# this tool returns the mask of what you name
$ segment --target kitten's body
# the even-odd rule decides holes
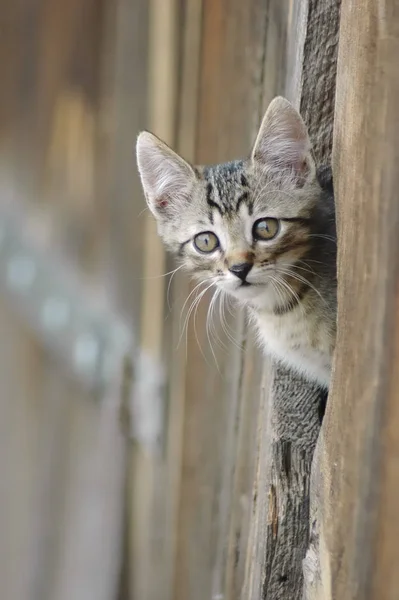
[[[336,298],[336,241],[334,203],[330,173],[325,170],[316,175],[306,130],[300,117],[287,101],[277,98],[267,112],[250,159],[208,167],[191,167],[151,134],[142,133],[138,143],[138,161],[144,189],[150,207],[158,220],[160,234],[170,249],[182,259],[186,267],[199,279],[217,286],[235,297],[248,308],[252,320],[256,323],[261,343],[269,353],[312,380],[328,388],[335,340]]]

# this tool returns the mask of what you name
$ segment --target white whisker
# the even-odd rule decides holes
[[[298,295],[289,283],[282,278],[278,278],[279,283],[284,286],[287,290],[295,299],[304,317],[306,318],[306,314],[303,306]]]
[[[169,311],[173,310],[171,308],[169,297],[172,281],[174,276],[178,270],[179,270],[184,266],[182,265],[172,271],[172,274],[168,283],[167,290],[166,298]]]
[[[283,263],[285,262],[278,263],[278,268],[279,266],[291,269],[292,268],[295,273],[295,269],[299,269],[303,271],[307,272],[313,275],[317,276],[317,273],[307,265],[309,268],[302,267],[298,265],[298,263],[302,263],[304,261],[298,260],[295,264],[289,263]]]
[[[230,315],[233,319],[236,316],[232,310],[231,303],[231,298],[227,292],[223,291],[222,297],[223,295],[223,301],[225,301],[225,304]]]
[[[200,286],[205,284],[211,280],[212,278],[210,277],[200,282],[195,286],[194,287],[188,295],[182,307],[180,314],[180,324],[182,319],[184,310],[190,298],[196,291]]]
[[[240,346],[235,338],[232,334],[225,316],[224,309],[224,304],[222,301],[219,305],[219,316],[222,329],[228,339],[233,345],[239,349],[240,349]]]
[[[297,273],[296,273],[290,269],[286,269],[278,267],[278,270],[284,274],[291,277],[296,280],[307,285],[312,289],[313,289],[323,302],[327,305],[326,301],[325,300],[317,288],[307,279],[301,275]]]
[[[138,219],[146,212],[150,212],[150,210],[148,206],[148,205],[142,209],[138,214],[136,218]]]
[[[202,355],[209,366],[209,364],[201,346],[196,329],[196,318],[197,310],[202,299],[208,290],[212,288],[215,284],[213,280],[205,289],[199,291],[193,300],[187,312],[180,335],[177,346],[178,349],[185,333],[186,351],[186,362],[188,358],[187,354],[188,350],[188,328],[190,317],[193,313],[194,317],[193,323],[195,339]],[[201,282],[195,286],[188,296],[183,306],[180,319],[182,318],[182,313],[189,299],[192,295],[198,289],[200,285],[208,283],[212,279],[211,277],[206,280]]]
[[[214,310],[215,305],[220,295],[221,290],[217,288],[214,294],[208,307],[207,317],[206,322],[206,329],[207,337],[211,350],[214,360],[220,374],[220,370],[214,349],[212,344],[211,337],[215,330],[213,322]],[[215,336],[216,342],[218,342],[217,336]]]
[[[181,265],[176,268],[166,273],[159,275],[142,278],[139,279],[142,280],[149,280],[158,279],[171,275],[173,276],[176,272],[182,268],[183,268],[184,265]]]
[[[183,334],[185,330],[187,334],[187,327],[189,319],[196,305],[200,302],[202,298],[208,290],[209,289],[213,286],[212,282],[210,285],[203,290],[202,290],[196,295],[189,308],[186,315],[183,325]],[[186,336],[186,343],[187,341],[187,335]]]
[[[279,280],[272,275],[269,275],[273,288],[275,291],[282,305],[284,305],[285,301],[284,294],[282,293],[280,284]]]
[[[196,318],[198,309],[200,302],[203,296],[211,287],[215,285],[213,282],[202,294],[199,300],[196,304],[194,311],[193,318],[193,325],[194,333],[197,344],[204,359],[208,366],[210,366],[199,341],[196,326]],[[213,355],[218,372],[220,373],[219,366],[214,353],[212,346],[211,347],[211,351]],[[188,326],[187,322],[186,335],[186,359],[187,357],[187,351],[188,343],[187,336]]]
[[[309,237],[311,237],[323,239],[330,241],[336,244],[337,243],[335,238],[332,236],[324,234],[309,234],[308,238]]]

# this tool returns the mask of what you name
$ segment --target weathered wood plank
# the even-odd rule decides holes
[[[256,598],[261,575],[260,566],[263,562],[265,525],[267,518],[267,498],[263,501],[266,485],[265,478],[269,456],[269,395],[266,390],[270,387],[271,375],[269,362],[260,352],[254,340],[252,331],[247,331],[244,338],[245,344],[242,358],[239,412],[237,416],[237,428],[234,449],[234,467],[232,487],[227,491],[231,496],[230,502],[229,543],[227,551],[225,581],[225,598]],[[283,93],[285,72],[288,2],[264,2],[260,1],[252,3],[249,14],[251,49],[250,60],[251,82],[251,95],[250,116],[248,122],[248,149],[254,140],[262,117],[269,103],[275,95]],[[262,367],[264,371],[262,383]]]
[[[311,465],[320,425],[320,408],[325,396],[315,387],[298,378],[285,369],[279,367],[274,370],[273,380],[263,412],[260,434],[261,438],[268,437],[269,445],[262,441],[259,459],[256,500],[254,504],[254,522],[251,537],[252,549],[249,553],[245,598],[298,599],[302,597],[303,582],[302,563],[306,552],[309,536],[309,492]],[[318,3],[291,3],[289,16],[288,55],[284,63],[287,75],[285,93],[302,112],[311,134],[317,160],[328,160],[332,143],[332,128],[335,87],[335,67],[337,46],[339,2],[333,1]],[[320,113],[317,107],[322,105],[324,110]]]
[[[114,42],[116,47],[111,49],[108,70],[109,87],[104,90],[105,96],[103,106],[105,124],[117,126],[107,131],[108,151],[105,156],[110,162],[104,183],[107,190],[107,228],[109,267],[107,274],[107,284],[120,309],[133,325],[141,354],[135,380],[147,375],[151,380],[153,372],[145,373],[145,360],[149,362],[149,369],[160,364],[164,334],[164,252],[156,232],[153,220],[146,210],[134,158],[134,143],[140,130],[149,128],[168,141],[173,143],[176,84],[176,2],[121,0],[116,5]],[[162,593],[164,577],[163,557],[161,547],[164,522],[160,511],[165,485],[163,456],[148,429],[140,427],[140,423],[150,424],[159,417],[157,407],[153,413],[148,398],[138,390],[136,408],[143,409],[143,415],[130,412],[130,433],[137,435],[129,449],[127,473],[127,521],[125,571],[125,596],[147,600],[158,598]]]
[[[226,376],[229,381],[235,382],[227,392],[227,402],[228,418],[223,446],[222,483],[220,490],[219,505],[217,548],[212,587],[213,597],[237,598],[241,596],[245,574],[246,554],[249,532],[253,491],[253,481],[256,468],[257,419],[260,408],[260,389],[262,366],[265,362],[253,338],[253,331],[238,323],[237,336],[242,346],[241,353],[235,350],[232,354]],[[221,123],[218,142],[222,160],[247,155],[255,138],[263,111],[283,81],[281,42],[284,37],[284,2],[280,6],[256,0],[248,4],[231,1],[228,10],[230,17],[227,23],[226,38],[220,68],[221,89],[217,94],[221,102],[219,119]],[[234,105],[232,106],[232,90],[234,90]],[[242,47],[247,50],[243,56]]]
[[[185,343],[181,341],[182,331],[181,310],[190,290],[189,276],[178,271],[168,280],[165,309],[163,357],[168,375],[167,389],[165,396],[166,401],[162,466],[159,476],[156,510],[157,514],[157,563],[158,579],[156,600],[159,596],[166,600],[174,600],[180,566],[177,561],[181,496],[181,485],[184,474],[182,469],[184,446],[184,435],[186,412],[186,379],[189,375]],[[185,0],[180,6],[178,15],[179,35],[179,79],[176,102],[177,115],[174,147],[188,160],[194,161],[197,124],[198,94],[202,24],[202,0]],[[172,271],[176,266],[170,258],[166,264],[166,272]]]
[[[398,473],[399,442],[398,437],[398,315],[399,247],[397,228],[399,222],[398,187],[398,158],[399,120],[398,116],[399,74],[397,67],[399,48],[399,15],[397,2],[385,0],[375,1],[343,0],[337,82],[337,101],[333,158],[338,216],[339,253],[338,268],[338,333],[333,387],[321,434],[313,477],[318,506],[319,552],[315,555],[318,572],[307,598],[348,600],[354,598],[392,600],[397,597],[399,588],[397,499],[399,490]]]
[[[309,523],[309,485],[311,462],[320,424],[319,412],[320,398],[318,390],[284,369],[278,368],[274,370],[272,385],[267,386],[264,391],[263,409],[260,414],[259,432],[260,444],[253,510],[254,514],[248,554],[248,570],[244,598],[271,598],[302,598],[302,562],[307,548]]]
[[[284,369],[276,368],[272,388],[271,409],[271,423],[270,478],[268,482],[269,496],[269,506],[264,580],[262,594],[262,598],[298,599],[302,597],[303,580],[302,573],[302,561],[306,553],[309,536],[309,492],[310,472],[313,454],[320,426],[320,391]]]
[[[256,419],[259,399],[259,352],[254,352],[247,356],[246,376],[242,372],[242,352],[230,345],[229,351],[218,349],[214,340],[212,340],[221,375],[217,371],[206,334],[206,306],[199,309],[196,321],[196,334],[191,327],[189,333],[185,413],[183,466],[176,582],[176,598],[218,598],[225,594],[226,585],[240,593],[244,568],[254,464],[254,454],[247,450],[255,444]],[[202,54],[196,162],[207,163],[227,160],[248,154],[262,109],[264,66],[263,60],[267,18],[265,3],[256,1],[246,5],[238,1],[204,1],[203,14]],[[247,415],[239,393],[243,375],[252,388],[248,393],[254,410]],[[237,536],[241,537],[240,575],[235,575]],[[232,324],[239,342],[243,341],[242,322],[235,320]],[[196,340],[197,335],[206,359],[202,356]],[[223,343],[229,342],[221,332]],[[238,457],[238,448],[242,449],[242,455]]]
[[[223,492],[229,495],[230,508],[229,517],[228,544],[225,559],[225,573],[223,573],[226,598],[240,598],[245,578],[245,572],[250,531],[255,478],[257,465],[258,445],[257,437],[261,415],[263,395],[261,388],[262,371],[263,363],[259,356],[259,351],[252,332],[247,330],[245,338],[242,357],[239,406],[234,431],[236,436],[230,447],[230,461],[233,461],[232,485]],[[226,470],[230,464],[226,461]]]
[[[286,87],[286,94],[298,107],[308,127],[310,136],[312,140],[314,153],[319,164],[324,162],[329,163],[331,159],[335,102],[335,85],[337,62],[338,35],[339,29],[341,0],[306,0],[305,2],[292,2],[292,14],[288,42],[288,63]]]

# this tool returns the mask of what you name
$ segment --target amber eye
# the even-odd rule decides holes
[[[279,221],[274,218],[264,218],[256,221],[253,226],[252,232],[254,240],[270,240],[274,238],[277,234],[279,230]]]
[[[197,250],[204,253],[209,253],[214,251],[219,245],[219,241],[217,237],[214,233],[210,232],[204,232],[199,234],[194,237],[194,244]]]

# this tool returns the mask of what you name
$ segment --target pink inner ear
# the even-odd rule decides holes
[[[162,197],[157,200],[157,207],[161,209],[165,209],[168,205],[169,202],[168,201],[165,197]]]
[[[297,162],[293,165],[295,174],[296,174],[297,183],[298,187],[303,187],[309,174],[309,166],[307,160],[305,159],[306,160],[299,161]]]

